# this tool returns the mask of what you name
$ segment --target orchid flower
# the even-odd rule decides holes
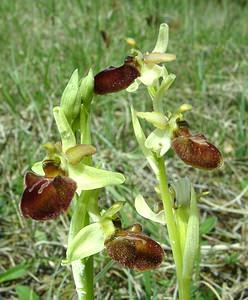
[[[128,92],[132,92],[136,91],[141,83],[149,87],[156,85],[156,82],[161,78],[165,79],[169,75],[165,67],[158,64],[172,61],[176,59],[176,56],[173,54],[166,53],[169,37],[169,29],[167,24],[164,23],[160,25],[159,33],[156,44],[154,49],[150,52],[143,53],[135,49],[132,52],[134,61],[136,61],[138,68],[140,72],[140,76],[135,79],[134,81],[127,89]]]

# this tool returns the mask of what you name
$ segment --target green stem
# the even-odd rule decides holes
[[[183,264],[182,258],[182,254],[180,242],[180,238],[175,221],[172,203],[171,197],[168,186],[167,177],[165,169],[164,159],[163,157],[157,158],[159,171],[157,176],[158,178],[160,189],[161,197],[163,204],[165,213],[165,217],[168,231],[169,238],[171,245],[173,256],[175,263],[178,282],[179,292],[179,300],[186,300],[190,299],[190,291],[188,282],[182,278]]]
[[[93,300],[94,296],[93,273],[93,256],[89,257],[89,258],[72,262],[72,269],[74,281],[76,286],[76,290],[78,295],[78,300]],[[97,195],[96,191],[92,190],[90,191],[83,191],[80,196],[77,200],[70,226],[69,240],[68,243],[69,245],[71,241],[80,230],[89,224],[89,220],[88,207],[89,201]],[[88,109],[88,112],[84,106],[85,105],[81,105],[80,122],[80,134],[81,132],[80,141],[83,144],[91,144],[90,123],[90,113]],[[92,161],[90,157],[84,159],[84,164],[92,165]]]
[[[79,300],[93,300],[93,257],[87,258],[89,259],[79,260],[72,262],[72,268],[73,276]],[[94,191],[83,191],[76,201],[76,207],[75,207],[70,226],[69,243],[81,229],[89,224],[89,216],[87,210],[88,202],[91,197],[91,193]]]

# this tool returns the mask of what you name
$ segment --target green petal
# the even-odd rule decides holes
[[[163,210],[158,213],[157,214],[152,211],[144,199],[142,195],[138,195],[135,200],[135,206],[136,210],[139,214],[145,218],[158,223],[165,225],[165,215]]]
[[[125,177],[120,173],[103,170],[92,167],[86,165],[81,162],[82,163],[80,163],[76,165],[69,165],[69,177],[74,180],[77,184],[77,192],[79,193],[83,190],[89,190],[96,189],[111,185],[116,185],[121,184],[125,181]]]
[[[164,53],[166,50],[168,45],[169,37],[169,28],[167,24],[164,23],[160,25],[160,27],[159,32],[157,40],[155,47],[152,52]]]
[[[137,116],[144,119],[155,126],[156,127],[161,129],[165,129],[168,120],[162,113],[156,112],[152,111],[154,112],[137,112]]]
[[[62,142],[62,148],[64,153],[68,148],[72,147],[76,144],[76,140],[72,130],[65,115],[63,111],[60,107],[55,107],[53,110],[54,117],[60,134]]]
[[[153,154],[149,149],[147,149],[145,145],[146,137],[142,129],[138,119],[135,111],[131,105],[131,110],[132,122],[135,136],[140,147],[144,155],[148,161],[155,174],[157,174],[158,170],[157,164]]]
[[[101,251],[104,249],[105,236],[105,232],[103,227],[101,223],[94,223],[87,226],[80,230],[69,245],[68,247],[67,254],[67,263],[69,263],[75,260],[82,259],[88,257]]]
[[[171,131],[168,129],[163,129],[165,130],[160,129],[156,129],[148,136],[145,142],[145,146],[149,149],[153,149],[151,150],[155,152],[160,156],[162,156],[170,149],[171,145]]]

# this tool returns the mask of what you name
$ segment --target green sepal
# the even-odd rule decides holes
[[[169,37],[169,28],[167,24],[166,23],[162,23],[160,26],[159,32],[157,40],[155,47],[152,52],[163,53],[166,51],[168,45]]]
[[[188,279],[192,278],[194,264],[199,250],[199,213],[197,205],[196,195],[193,187],[191,187],[191,197],[190,210],[188,223],[187,227],[187,231],[184,250],[183,257],[183,270],[182,274],[183,278]]]
[[[135,208],[138,213],[143,217],[152,221],[155,222],[165,225],[166,224],[165,219],[165,215],[164,210],[163,210],[158,213],[153,212],[144,199],[142,195],[139,194],[135,199]]]
[[[142,129],[138,119],[137,114],[131,105],[131,110],[132,122],[135,136],[140,147],[144,155],[148,161],[151,167],[155,173],[156,175],[158,172],[158,168],[157,163],[151,150],[147,148],[146,147],[145,145],[146,137]]]
[[[120,173],[103,170],[92,167],[85,164],[81,162],[76,165],[71,165],[71,164],[68,166],[69,176],[72,179],[77,183],[77,193],[79,194],[84,190],[91,190],[100,188],[111,185],[117,185],[121,184],[125,181],[125,177]]]
[[[73,132],[63,111],[60,107],[54,107],[53,112],[56,124],[57,124],[58,130],[59,131],[62,143],[62,149],[64,153],[65,153],[67,149],[72,147],[76,145],[76,140]]]
[[[113,224],[110,220],[106,220],[103,222],[99,222],[91,224],[85,227],[78,232],[71,242],[68,247],[67,254],[67,259],[62,263],[71,263],[71,262],[79,259],[83,259],[90,256],[100,252],[105,248],[104,244],[106,239],[114,233],[115,229]]]
[[[61,103],[60,107],[61,107],[70,125],[72,123],[75,118],[79,115],[80,109],[80,100],[77,96],[78,90],[79,81],[78,76],[78,70],[76,69],[73,73],[62,95],[61,99]]]

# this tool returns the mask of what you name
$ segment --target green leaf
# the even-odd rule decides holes
[[[169,28],[167,24],[165,23],[164,23],[160,25],[160,27],[159,32],[157,40],[155,47],[152,52],[163,53],[166,51],[168,45],[169,37]]]
[[[183,278],[190,279],[192,276],[194,264],[196,259],[199,248],[199,213],[197,205],[196,195],[193,187],[191,187],[191,199],[190,210],[189,219],[187,227],[187,231],[184,251],[183,256],[183,273],[182,271]]]
[[[72,261],[85,258],[95,254],[103,250],[105,246],[104,245],[105,240],[112,234],[114,233],[115,229],[111,221],[106,221],[101,223],[94,223],[87,226],[80,230],[69,245],[67,252],[67,262],[72,262]]]
[[[209,216],[211,217],[207,217],[204,221],[200,226],[200,235],[208,234],[208,233],[212,231],[212,230],[216,225],[218,220],[217,217],[213,216]]]
[[[71,124],[74,119],[79,115],[81,102],[80,99],[77,99],[78,87],[79,84],[78,79],[78,70],[76,69],[73,73],[62,95],[61,102],[61,107],[69,123]]]
[[[150,220],[164,225],[166,224],[164,210],[163,210],[158,213],[154,213],[148,205],[144,199],[142,195],[138,195],[135,200],[135,206],[136,210],[139,214],[145,218]]]
[[[77,97],[80,99],[80,103],[82,103],[86,105],[87,106],[90,104],[93,98],[94,92],[94,78],[92,69],[90,69],[87,76],[85,76],[82,80],[79,88]]]
[[[63,111],[60,107],[55,107],[53,110],[55,120],[61,137],[62,143],[62,147],[64,153],[67,149],[76,145],[76,140],[73,132]]]
[[[165,129],[168,119],[162,113],[153,111],[154,112],[137,112],[137,116],[141,118],[146,120],[148,122],[152,124],[156,127],[161,129]]]
[[[31,289],[27,286],[21,285],[17,285],[16,288],[16,292],[19,299],[20,300],[38,300],[40,299],[38,295]]]
[[[165,128],[167,129],[157,129],[152,132],[151,133],[147,138],[145,142],[145,146],[155,152],[161,157],[162,156],[170,149],[171,145],[171,136],[172,134],[169,127]]]
[[[158,172],[158,167],[152,151],[147,148],[146,147],[145,145],[146,137],[142,129],[138,119],[135,111],[131,105],[131,110],[132,122],[135,136],[140,147],[144,155],[148,161],[151,167],[155,173],[156,175]]]
[[[83,190],[91,190],[100,188],[111,185],[117,185],[121,184],[125,181],[125,177],[120,173],[103,170],[88,166],[81,162],[76,165],[72,165],[70,164],[68,168],[69,172],[69,177],[74,180],[77,184],[77,192],[79,193]]]
[[[9,281],[24,277],[26,275],[28,267],[26,266],[28,265],[21,264],[7,270],[7,271],[0,273],[0,283],[7,281]]]

